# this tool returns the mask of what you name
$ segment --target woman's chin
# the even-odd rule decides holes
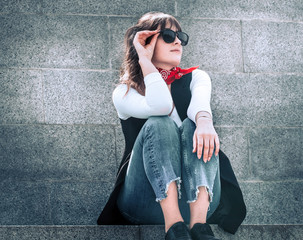
[[[179,65],[181,61],[181,59],[179,60],[177,60],[173,63],[174,67],[180,66]]]
[[[173,57],[175,58],[166,59],[162,61],[154,61],[152,58],[152,63],[157,67],[159,68],[166,69],[168,70],[173,68],[179,66],[179,65],[181,61],[181,57]]]

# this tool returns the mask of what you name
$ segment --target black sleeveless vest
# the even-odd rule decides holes
[[[221,193],[221,197],[219,206],[211,217],[211,218],[206,221],[209,223],[216,223],[227,232],[235,233],[240,225],[243,221],[246,215],[246,208],[241,190],[233,171],[229,160],[224,153],[220,149],[219,153],[220,167]],[[130,224],[120,213],[116,203],[119,192],[124,181],[131,152],[136,139],[140,131],[147,119],[139,119],[131,117],[126,120],[120,119],[125,140],[125,150],[118,171],[115,186],[106,205],[100,215],[97,222],[100,225],[113,225]],[[190,73],[185,75],[171,84],[171,93],[177,111],[182,121],[187,117],[187,110],[190,103],[191,97],[190,85],[192,77],[192,73]]]

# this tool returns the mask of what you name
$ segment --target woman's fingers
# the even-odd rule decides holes
[[[208,161],[209,151],[209,139],[207,138],[205,138],[204,141],[203,157],[203,161],[206,163]],[[202,153],[202,148],[201,151]]]
[[[203,161],[205,162],[210,161],[211,158],[214,153],[215,153],[216,156],[218,156],[220,147],[220,143],[219,140],[218,135],[210,136],[200,135],[200,136],[195,132],[193,138],[193,153],[197,151],[197,155],[198,159],[201,159],[203,152]]]
[[[137,32],[134,38],[134,45],[136,41],[137,42],[141,44],[140,45],[144,46],[146,45],[146,41],[150,36],[155,35],[158,31],[159,30],[149,31],[147,30],[143,31]]]
[[[151,59],[153,55],[154,48],[156,43],[157,37],[159,33],[159,30],[150,31],[146,30],[147,31],[143,31],[137,32],[134,38],[133,43],[139,56],[145,56],[149,58],[147,59]],[[146,43],[147,39],[152,36],[151,42],[147,44]]]
[[[210,160],[214,153],[217,156],[219,153],[220,145],[218,136],[213,126],[212,121],[206,120],[202,118],[199,118],[199,120],[196,125],[196,131],[195,129],[197,142],[195,144],[198,158],[200,159],[201,157],[202,151],[203,153],[203,161],[205,162],[210,161]]]
[[[154,36],[152,38],[150,44],[149,42],[150,47],[151,45],[154,50],[154,48],[156,43],[159,33],[158,33],[154,34]]]
[[[214,138],[211,138],[209,142],[209,148],[208,159],[207,159],[209,162],[213,154],[214,150]]]
[[[197,134],[195,130],[193,137],[193,153],[195,153],[197,149],[197,139],[196,141],[197,137]]]
[[[145,30],[137,32],[136,35],[141,36],[146,36],[146,38],[147,38],[152,35],[160,31],[157,29],[155,30]]]
[[[215,147],[216,145],[215,155],[218,156],[220,147],[220,142],[217,134],[215,137]]]
[[[201,159],[203,150],[204,143],[203,139],[204,138],[198,140],[198,145],[197,148],[198,146],[197,155],[198,159]]]
[[[153,35],[151,40],[150,43],[145,46],[146,49],[151,56],[150,57],[154,56],[153,55],[154,50],[158,35],[157,33],[154,35]]]
[[[200,160],[202,156],[202,152],[205,151],[204,141],[205,142],[203,139],[203,136],[202,136],[197,133],[197,129],[196,129],[193,136],[193,153],[195,153],[196,152],[198,160],[199,158]],[[204,150],[203,148],[204,145]]]

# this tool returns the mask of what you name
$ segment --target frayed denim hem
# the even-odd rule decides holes
[[[200,193],[199,187],[205,187],[205,189],[209,196],[209,202],[212,202],[213,198],[213,191],[212,193],[209,189],[209,187],[202,185],[201,186],[197,186],[196,188],[196,192],[195,199],[193,200],[188,200],[187,203],[191,203],[196,201],[198,197],[199,191]]]
[[[167,198],[167,194],[169,186],[171,183],[176,181],[177,184],[178,198],[181,199],[181,181],[180,177],[178,177],[170,181],[166,184],[166,188],[165,191],[164,196],[163,196],[156,198],[156,202],[159,202]]]

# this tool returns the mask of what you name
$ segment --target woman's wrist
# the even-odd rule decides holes
[[[204,116],[200,116],[202,117],[198,117],[196,121],[196,122],[203,121],[211,121],[212,123],[212,118]]]
[[[210,113],[206,112],[205,112],[201,111],[203,112],[198,112],[196,116],[196,123],[197,127],[199,125],[203,126],[201,125],[209,124],[213,124],[212,117]]]
[[[148,57],[144,56],[141,57],[140,56],[138,62],[141,67],[141,68],[147,66],[153,65],[151,61]]]
[[[212,117],[210,113],[205,111],[201,111],[196,114],[196,119],[195,117],[196,122],[199,120],[211,120],[212,122]]]
[[[197,128],[199,126],[204,126],[209,125],[213,126],[213,122],[212,119],[205,117],[201,117],[197,119],[196,124]]]
[[[140,57],[138,62],[139,62],[142,72],[144,77],[149,74],[153,72],[158,72],[156,68],[151,61],[151,60],[144,56],[142,57]]]

